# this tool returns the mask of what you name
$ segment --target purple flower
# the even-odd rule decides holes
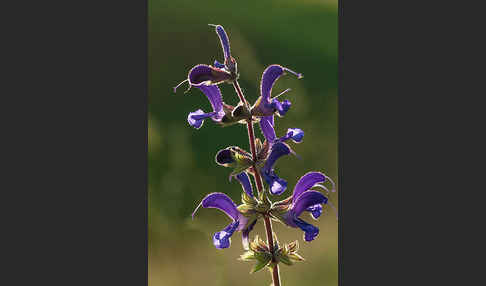
[[[326,181],[327,176],[319,172],[309,172],[300,178],[296,185],[295,185],[288,210],[283,216],[283,221],[289,226],[302,229],[304,232],[304,237],[305,241],[312,241],[319,234],[319,229],[315,226],[306,222],[298,217],[305,211],[310,212],[312,217],[316,220],[322,213],[322,204],[328,204],[328,198],[321,193],[310,189],[315,186],[321,186],[318,184]]]
[[[214,26],[217,34],[220,40],[224,55],[224,64],[222,64],[215,60],[214,62],[214,66],[218,68],[225,69],[231,73],[233,74],[237,74],[237,64],[235,59],[231,56],[229,39],[224,29],[221,25],[217,25],[209,24],[210,26]]]
[[[203,64],[200,64],[195,66],[189,71],[187,79],[181,82],[175,87],[173,89],[176,93],[177,88],[183,84],[183,83],[188,82],[189,86],[186,92],[193,86],[198,87],[203,85],[208,86],[215,85],[219,84],[223,82],[232,80],[232,75],[226,70]]]
[[[253,197],[254,197],[253,192],[252,186],[248,175],[246,172],[241,172],[235,176],[236,178],[240,183],[243,189],[248,196]],[[231,177],[230,178],[231,180]]]
[[[189,113],[187,120],[190,125],[197,129],[198,129],[202,126],[205,119],[210,118],[214,121],[220,123],[222,119],[225,115],[223,108],[223,102],[221,92],[217,86],[213,85],[208,86],[206,85],[200,85],[195,87],[199,88],[205,95],[206,95],[213,109],[213,112],[205,113],[203,110],[199,109],[193,112]]]
[[[225,64],[224,65],[214,60],[214,66],[200,64],[193,67],[188,74],[188,78],[180,83],[174,88],[174,92],[176,92],[177,88],[185,82],[189,82],[189,86],[186,92],[193,86],[197,87],[203,85],[209,86],[219,84],[223,82],[231,82],[238,78],[237,69],[237,63],[230,53],[230,44],[227,35],[222,26],[209,24],[216,27],[216,33],[218,34],[223,49],[225,60]]]
[[[256,222],[256,220],[248,224],[249,219],[239,212],[236,205],[226,194],[215,192],[207,195],[201,202],[194,211],[192,215],[193,219],[199,207],[210,208],[215,208],[221,210],[232,219],[232,222],[223,229],[213,235],[213,243],[216,248],[221,249],[228,248],[231,243],[231,237],[235,231],[242,231],[243,241],[244,248],[246,246],[244,242],[248,243],[248,238],[249,234]]]
[[[304,133],[301,129],[295,128],[288,128],[286,135],[283,136],[277,139],[274,128],[274,115],[270,116],[266,116],[261,118],[260,123],[260,128],[267,141],[272,144],[279,142],[284,142],[290,139],[296,143],[300,143],[303,139]]]
[[[279,195],[283,193],[287,186],[287,181],[278,177],[275,173],[274,166],[277,160],[281,157],[289,154],[293,152],[288,145],[282,142],[279,142],[272,145],[270,154],[268,156],[263,167],[261,169],[261,174],[269,186],[270,192],[275,195]]]
[[[272,88],[278,78],[286,72],[289,72],[297,76],[299,79],[303,77],[302,74],[293,71],[287,68],[283,67],[279,65],[271,65],[263,72],[262,76],[260,89],[261,95],[257,100],[252,108],[252,114],[256,116],[268,116],[272,115],[276,112],[279,116],[283,116],[289,109],[291,105],[290,101],[286,100],[281,102],[276,98],[279,96],[290,90],[290,88],[275,97],[271,99],[271,94]]]

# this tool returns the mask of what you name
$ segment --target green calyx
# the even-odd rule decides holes
[[[293,265],[294,262],[298,262],[305,261],[305,260],[302,256],[297,253],[297,252],[299,248],[298,240],[287,244],[284,244],[282,248],[280,248],[276,251],[275,256],[277,261],[289,266]]]
[[[246,124],[246,120],[250,119],[251,117],[250,111],[246,105],[240,102],[236,107],[223,103],[223,110],[225,114],[219,123],[222,127],[225,127],[233,125],[238,123],[242,124]]]
[[[249,246],[250,249],[244,253],[240,256],[239,260],[246,261],[256,261],[256,262],[252,269],[250,273],[255,273],[270,265],[272,260],[272,255],[268,247],[265,242],[256,235],[254,239]]]
[[[272,203],[271,202],[265,193],[265,190],[263,190],[263,191],[259,193],[258,199],[258,203],[256,206],[256,211],[260,213],[267,213],[270,211]]]
[[[271,208],[272,204],[266,195],[264,191],[256,197],[251,197],[243,191],[242,194],[242,204],[237,207],[240,213],[241,213],[247,217],[254,217],[258,218],[265,214],[268,214]]]
[[[281,223],[286,224],[284,217],[284,216],[288,211],[291,206],[292,197],[290,197],[286,199],[281,201],[275,202],[271,205],[271,207],[269,211],[270,216],[275,220],[281,222]]]
[[[230,175],[231,176],[235,176],[249,168],[253,165],[252,155],[241,148],[236,146],[230,146],[218,152],[215,157],[215,160],[217,164],[225,167],[234,168]],[[227,150],[230,152],[230,155],[233,162],[227,163],[218,162],[218,154]]]

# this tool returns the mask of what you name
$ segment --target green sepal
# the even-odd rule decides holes
[[[250,251],[247,251],[241,255],[240,256],[239,260],[245,261],[249,261],[257,259],[256,258],[253,251],[249,250]]]
[[[250,273],[254,273],[259,271],[270,264],[272,260],[272,255],[270,252],[268,247],[264,241],[263,241],[257,234],[252,242],[251,240],[249,247],[250,249],[241,255],[240,256],[239,260],[245,261],[249,261],[256,260],[256,264],[253,267]]]
[[[290,243],[286,245],[289,253],[297,252],[299,249],[299,244],[297,240],[295,241]]]
[[[236,146],[232,146],[225,148],[225,150],[229,150],[231,154],[231,156],[234,161],[230,163],[221,164],[217,162],[217,155],[216,153],[215,159],[216,163],[225,167],[229,167],[235,169],[231,172],[230,177],[231,177],[235,176],[240,173],[251,167],[253,164],[253,162],[251,154],[240,148]]]
[[[277,256],[277,260],[282,263],[290,266],[294,264],[293,263],[289,257],[288,255],[283,252],[278,252],[276,256]]]
[[[252,274],[257,272],[261,270],[270,263],[272,258],[271,254],[267,253],[261,253],[263,254],[259,257],[257,257],[257,262],[252,269],[250,273]]]
[[[272,219],[277,221],[283,224],[287,225],[286,220],[285,222],[284,216],[289,210],[291,206],[291,202],[292,198],[290,197],[282,201],[274,202],[271,207],[269,212],[271,216]]]
[[[260,252],[269,252],[269,248],[263,240],[257,235],[255,235],[255,237],[253,241],[249,243],[249,248],[253,251],[257,253]]]
[[[305,259],[300,255],[296,253],[292,253],[288,255],[291,260],[296,261],[305,261]]]
[[[238,147],[230,147],[231,153],[235,161],[234,170],[231,172],[230,176],[234,176],[249,168],[253,165],[253,162],[250,154],[242,149]]]
[[[255,207],[247,204],[242,204],[237,207],[238,211],[246,217],[250,217],[251,216],[255,213]]]
[[[305,261],[305,259],[300,255],[297,252],[299,248],[298,241],[297,241],[292,242],[287,244],[284,244],[283,248],[279,249],[279,250],[276,255],[278,261],[290,266],[294,264],[294,262],[298,262]]]
[[[249,196],[246,192],[242,192],[242,203],[248,205],[253,206],[257,205],[258,202],[255,199],[255,198]]]
[[[266,195],[265,190],[261,192],[260,191],[258,203],[256,207],[256,210],[259,212],[264,213],[268,212],[271,208],[271,202]]]

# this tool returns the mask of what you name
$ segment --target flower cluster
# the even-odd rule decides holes
[[[334,192],[334,182],[322,172],[309,172],[300,178],[294,187],[292,195],[283,200],[273,203],[269,200],[267,192],[273,195],[282,195],[289,185],[286,180],[278,176],[275,167],[278,159],[286,155],[295,154],[290,144],[303,142],[304,131],[298,128],[290,128],[279,138],[275,132],[275,115],[282,118],[289,110],[292,103],[288,100],[279,100],[280,96],[291,90],[286,90],[272,98],[272,89],[277,80],[285,74],[293,74],[300,80],[303,75],[280,65],[270,65],[263,72],[260,85],[260,95],[253,105],[249,105],[243,97],[237,81],[239,77],[236,60],[231,55],[229,39],[223,27],[219,25],[212,25],[220,40],[224,56],[223,64],[215,60],[213,65],[198,64],[189,71],[187,79],[174,88],[174,92],[182,83],[187,82],[189,86],[198,88],[208,99],[212,107],[212,111],[206,112],[200,109],[189,113],[187,119],[189,125],[197,129],[201,128],[205,119],[209,118],[222,127],[238,123],[247,124],[250,141],[251,152],[249,152],[237,146],[231,146],[217,152],[215,160],[218,165],[232,168],[229,179],[235,178],[242,186],[242,203],[238,205],[226,194],[219,192],[210,193],[204,198],[192,214],[193,218],[200,207],[220,209],[232,220],[227,226],[213,235],[213,245],[219,249],[229,248],[233,233],[241,231],[243,247],[247,252],[241,256],[243,260],[256,259],[259,263],[257,269],[271,265],[275,265],[279,262],[289,265],[294,261],[303,261],[302,257],[296,253],[299,243],[295,242],[278,247],[278,242],[274,245],[267,245],[257,237],[250,243],[249,234],[260,219],[271,219],[293,228],[301,229],[304,233],[304,240],[309,242],[315,239],[319,232],[318,228],[299,217],[304,212],[309,212],[312,218],[318,219],[322,213],[324,205],[330,203],[327,196],[330,192],[323,183],[329,182]],[[235,107],[225,103],[218,85],[224,83],[233,84],[241,100]],[[265,140],[253,137],[253,123],[258,123]],[[255,191],[250,180],[250,176],[254,177],[257,187]],[[323,188],[326,194],[312,188]],[[262,185],[264,180],[266,188]]]

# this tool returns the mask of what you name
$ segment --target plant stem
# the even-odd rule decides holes
[[[236,91],[241,102],[247,105],[248,105],[248,103],[245,98],[242,92],[238,82],[236,79],[233,83],[233,85]]]
[[[274,266],[272,268],[272,276],[273,286],[280,286],[279,268],[278,263],[274,263],[276,262],[274,250],[275,250],[273,238],[272,224],[270,218],[268,214],[264,214],[264,223],[266,231],[267,243],[272,253],[272,261]],[[257,159],[257,156],[255,144],[255,139],[253,125],[253,119],[251,116],[247,121],[247,128],[250,146],[253,162],[254,179],[256,184],[258,195],[263,191],[263,186],[261,177],[255,163]],[[237,81],[236,80],[232,83],[240,99],[240,101],[248,107],[248,103],[245,98]]]
[[[264,219],[267,238],[267,241],[270,246],[272,250],[272,262],[274,263],[272,269],[271,273],[272,271],[273,286],[280,286],[279,268],[278,263],[276,263],[274,251],[274,247],[272,225],[271,221],[268,215],[265,215]]]

